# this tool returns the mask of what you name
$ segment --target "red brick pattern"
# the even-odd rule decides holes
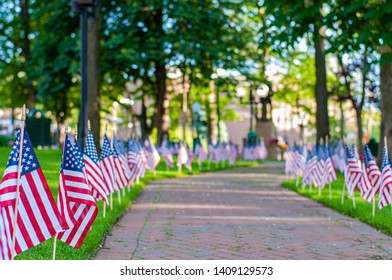
[[[305,260],[318,259],[390,259],[392,255],[392,238],[379,232],[367,225],[338,213],[317,203],[279,186],[287,178],[283,173],[283,164],[272,163],[252,168],[242,168],[186,177],[152,182],[143,191],[129,210],[119,221],[106,238],[104,245],[94,259],[147,259],[152,260],[167,259],[171,260],[180,259],[299,259]]]

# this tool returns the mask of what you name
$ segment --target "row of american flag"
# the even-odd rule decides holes
[[[380,170],[375,159],[367,145],[365,145],[362,161],[354,144],[350,147],[342,143],[340,143],[332,146],[320,145],[310,148],[307,144],[302,146],[295,144],[287,149],[285,172],[298,178],[302,177],[302,189],[308,185],[316,187],[320,190],[337,179],[337,170],[344,174],[344,184],[350,197],[354,197],[354,192],[358,190],[362,198],[369,202],[375,202],[378,195],[378,210],[392,203],[391,195],[392,187],[392,171],[390,159],[388,157],[386,147],[384,147],[382,158],[382,165]]]
[[[0,259],[11,259],[15,256],[47,240],[53,236],[76,249],[80,247],[98,214],[97,201],[103,201],[105,210],[108,205],[112,206],[112,202],[107,198],[117,191],[120,199],[120,190],[130,186],[140,178],[144,177],[147,170],[154,171],[159,163],[162,155],[168,168],[174,167],[173,155],[177,155],[177,166],[184,165],[187,169],[192,169],[192,162],[197,158],[199,167],[206,158],[215,163],[228,160],[233,166],[238,158],[238,147],[231,143],[209,143],[207,152],[200,142],[196,142],[193,150],[180,143],[176,148],[168,142],[164,143],[157,149],[152,142],[148,140],[130,139],[127,143],[127,151],[125,151],[125,141],[118,141],[115,136],[110,139],[104,134],[100,156],[99,158],[91,130],[87,135],[84,152],[82,151],[74,135],[67,133],[64,141],[59,180],[57,203],[53,197],[32,146],[27,132],[24,128],[23,135],[18,131],[0,186]],[[244,158],[249,160],[262,159],[266,157],[266,151],[265,146],[259,143],[255,145],[245,145],[243,152]],[[18,170],[20,155],[22,160]],[[18,184],[18,172],[20,176],[20,183]],[[18,153],[22,144],[21,155]]]

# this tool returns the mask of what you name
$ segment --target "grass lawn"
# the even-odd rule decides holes
[[[113,210],[107,209],[105,219],[102,214],[103,204],[102,200],[98,202],[99,211],[98,216],[80,248],[76,250],[72,247],[60,241],[57,241],[56,259],[83,260],[90,259],[99,247],[104,236],[117,220],[123,211],[131,204],[133,200],[140,192],[148,181],[182,176],[200,173],[197,161],[193,162],[192,171],[188,171],[184,166],[180,175],[176,169],[172,169],[167,172],[163,158],[157,168],[156,176],[151,172],[147,171],[145,178],[141,179],[139,183],[134,185],[129,193],[127,189],[125,197],[121,197],[121,204],[118,201],[116,192],[113,196]],[[55,199],[57,199],[57,195],[61,155],[61,151],[53,150],[36,150],[37,157]],[[47,260],[52,259],[54,239],[52,238],[24,252],[14,259]],[[0,147],[0,174],[3,174],[11,149]],[[211,171],[229,168],[233,168],[226,162],[224,168],[220,163],[217,167],[213,162],[210,166],[210,170],[208,170],[208,163],[204,162],[202,166],[202,171]],[[258,162],[251,162],[239,160],[235,167],[244,166],[252,166],[258,164]]]
[[[312,187],[310,192],[308,186],[304,189],[301,188],[302,183],[300,179],[299,187],[296,187],[296,180],[285,181],[282,185],[287,188],[295,191],[302,195],[310,198],[338,211],[343,214],[350,216],[370,225],[375,228],[387,234],[392,236],[392,207],[388,206],[378,211],[377,207],[378,203],[378,196],[376,196],[376,208],[374,218],[372,215],[372,204],[365,200],[361,197],[359,191],[355,192],[356,207],[354,208],[352,199],[348,198],[347,193],[347,189],[345,189],[345,193],[344,204],[341,203],[344,180],[343,174],[339,174],[337,182],[332,183],[332,199],[329,198],[329,190],[327,186],[323,189],[320,196],[318,189]]]

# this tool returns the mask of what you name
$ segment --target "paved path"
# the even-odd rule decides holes
[[[392,238],[380,233],[369,226],[340,214],[317,203],[279,186],[287,177],[282,174],[283,164],[273,163],[260,167],[235,169],[180,178],[151,182],[143,191],[132,206],[119,221],[107,237],[104,246],[94,258],[99,259],[171,259],[341,259],[392,259]]]

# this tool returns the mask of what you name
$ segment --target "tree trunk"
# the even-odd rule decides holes
[[[156,105],[154,119],[154,125],[157,129],[158,135],[157,144],[160,145],[164,137],[168,135],[169,125],[168,107],[168,103],[166,95],[166,73],[165,64],[162,62],[156,62],[156,73],[155,71],[156,79]]]
[[[357,130],[358,144],[358,148],[359,154],[363,154],[364,149],[363,140],[362,120],[362,109],[358,108],[356,110],[355,108],[356,116],[356,120],[357,126],[358,132]]]
[[[96,9],[96,15],[95,20],[88,20],[88,28],[87,39],[88,43],[87,74],[87,89],[88,95],[87,118],[90,120],[91,128],[98,151],[100,150],[100,116],[101,106],[100,83],[100,37],[101,23],[102,19],[100,9],[100,5],[98,5]]]
[[[315,54],[316,77],[316,81],[315,94],[317,107],[316,118],[317,140],[318,144],[322,138],[325,144],[326,136],[329,136],[329,129],[328,106],[328,95],[326,81],[326,68],[325,64],[324,41],[319,34],[317,29],[314,34],[314,40],[316,53]]]
[[[25,65],[27,88],[27,92],[28,108],[32,109],[35,107],[36,99],[36,92],[35,88],[31,79],[31,74],[29,70],[29,65],[31,62],[31,48],[30,41],[29,37],[31,28],[30,27],[29,3],[29,1],[31,0],[20,0],[20,5],[22,16],[22,23],[24,32],[23,33],[23,45],[22,50],[24,55],[25,61]]]
[[[383,135],[387,138],[388,146],[388,152],[390,159],[392,156],[392,109],[391,111],[392,105],[392,61],[388,61],[381,64],[381,69],[380,73],[381,79],[381,92],[382,108],[383,130]],[[383,147],[384,141],[383,137],[380,140],[380,147]],[[386,55],[382,55],[382,59],[381,60],[385,59]]]

